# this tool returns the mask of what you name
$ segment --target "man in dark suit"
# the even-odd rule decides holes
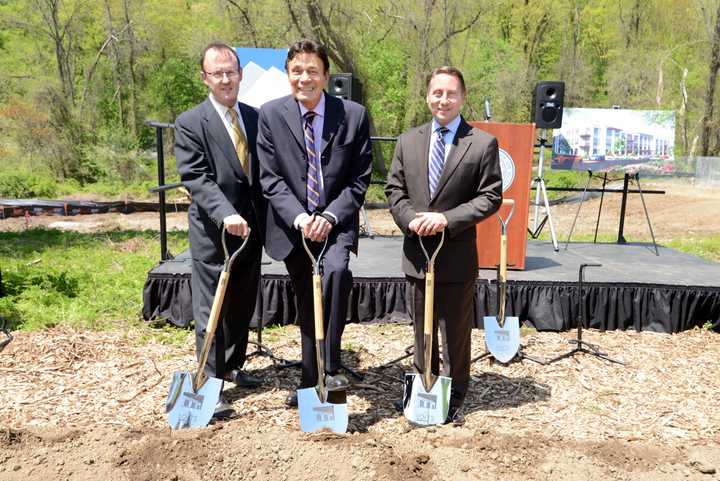
[[[403,250],[402,266],[411,287],[411,312],[415,327],[414,362],[419,371],[423,369],[424,277],[426,262],[419,243],[421,236],[429,253],[435,250],[439,241],[438,233],[445,230],[445,242],[435,261],[435,313],[432,353],[432,372],[437,375],[439,371],[437,325],[443,332],[443,375],[453,378],[448,421],[452,421],[463,402],[469,385],[470,351],[474,290],[478,269],[475,225],[499,209],[502,199],[502,184],[497,141],[494,137],[469,125],[459,113],[466,99],[466,90],[462,73],[454,67],[441,67],[433,70],[428,80],[427,104],[433,117],[432,121],[402,134],[398,139],[385,190],[393,218],[405,235]]]
[[[301,243],[301,234],[311,241],[316,256],[322,243],[328,240],[323,262],[323,301],[325,320],[325,349],[326,384],[329,389],[343,390],[348,387],[348,380],[341,373],[340,346],[347,313],[348,299],[352,286],[352,274],[348,268],[349,254],[357,251],[359,223],[358,214],[370,181],[371,167],[371,152],[368,117],[365,108],[356,103],[329,96],[324,92],[329,76],[329,61],[325,47],[311,40],[301,40],[291,46],[285,61],[292,95],[265,103],[260,110],[258,142],[261,186],[268,203],[265,251],[274,259],[284,260],[294,288],[301,332],[302,354],[302,374],[300,388],[312,387],[318,382],[314,337],[312,287],[311,283],[312,265]],[[289,406],[297,406],[297,398],[294,392],[286,399]]]
[[[210,92],[205,101],[180,115],[175,123],[175,150],[177,166],[183,184],[188,190],[192,199],[188,213],[190,246],[192,257],[191,287],[197,354],[201,350],[212,304],[224,260],[221,238],[223,229],[227,231],[228,251],[234,252],[246,236],[251,235],[247,248],[234,260],[221,316],[205,369],[207,374],[246,387],[257,387],[262,381],[240,370],[245,362],[249,323],[254,312],[260,272],[263,200],[260,188],[256,144],[258,112],[253,108],[237,101],[242,72],[236,51],[223,43],[212,43],[204,49],[200,62],[202,79]],[[214,414],[218,417],[227,417],[234,411],[222,394]]]

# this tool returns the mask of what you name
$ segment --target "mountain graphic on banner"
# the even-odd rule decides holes
[[[243,68],[243,78],[240,84],[238,95],[238,100],[251,106],[258,108],[263,104],[268,101],[288,95],[291,93],[289,84],[285,73],[274,66],[265,69],[250,60]]]

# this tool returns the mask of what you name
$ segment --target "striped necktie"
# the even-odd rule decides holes
[[[247,139],[240,126],[237,111],[233,108],[229,108],[228,112],[231,118],[231,129],[233,134],[236,152],[242,168],[247,177],[250,178],[248,155],[248,148]]]
[[[436,130],[437,135],[431,149],[428,170],[428,178],[430,197],[434,197],[441,176],[445,158],[445,146],[444,135],[450,130],[444,127],[441,127]]]
[[[315,111],[309,111],[304,114],[304,138],[306,146],[308,163],[307,168],[307,209],[312,213],[316,211],[321,202],[322,192],[322,186],[320,176],[320,165],[315,144],[313,121],[316,115]]]

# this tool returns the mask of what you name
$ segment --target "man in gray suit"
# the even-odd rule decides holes
[[[371,171],[371,151],[367,110],[359,104],[329,96],[324,91],[329,78],[329,61],[325,47],[312,40],[300,40],[290,47],[285,64],[292,94],[262,105],[259,118],[258,148],[261,186],[268,202],[265,250],[273,259],[284,260],[295,291],[302,343],[302,374],[300,388],[312,387],[317,383],[317,368],[314,337],[312,284],[312,265],[301,243],[301,235],[310,240],[316,256],[322,243],[328,240],[323,262],[323,303],[325,319],[325,334],[324,357],[326,369],[326,387],[341,391],[348,387],[348,380],[337,371],[341,368],[340,352],[341,338],[347,314],[348,299],[352,286],[352,274],[348,268],[349,254],[357,251],[359,223],[358,215],[369,184]],[[286,401],[289,406],[297,406],[297,396],[293,392]]]
[[[203,344],[210,311],[224,261],[221,237],[223,229],[228,233],[228,251],[234,252],[246,236],[251,235],[248,246],[234,261],[221,316],[205,369],[208,375],[246,387],[257,387],[262,381],[240,370],[245,362],[249,323],[254,312],[260,273],[262,221],[264,215],[263,200],[259,184],[256,142],[258,113],[255,109],[237,100],[242,71],[236,51],[223,43],[212,43],[205,48],[200,59],[201,76],[210,94],[205,101],[180,115],[175,123],[175,150],[177,166],[183,184],[188,190],[192,199],[188,213],[190,247],[192,258],[191,288],[196,337],[196,350],[198,354]],[[227,417],[234,411],[222,394],[215,411],[216,417]]]
[[[466,99],[466,89],[462,73],[454,67],[441,67],[432,71],[428,79],[427,103],[433,118],[431,122],[405,132],[398,139],[385,190],[392,216],[404,235],[402,266],[411,287],[411,310],[415,331],[415,350],[414,363],[419,370],[423,370],[424,272],[426,261],[419,243],[422,236],[429,253],[438,246],[440,232],[445,230],[445,242],[437,257],[435,265],[435,313],[431,368],[434,375],[439,373],[437,326],[443,331],[443,375],[452,377],[452,389],[447,423],[452,421],[463,403],[469,385],[470,351],[474,291],[478,270],[475,225],[499,209],[502,199],[502,184],[497,141],[494,137],[469,125],[459,113]]]

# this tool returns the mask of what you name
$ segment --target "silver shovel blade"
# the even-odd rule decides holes
[[[219,398],[222,387],[222,380],[210,376],[196,393],[193,389],[192,383],[193,375],[189,372],[175,372],[166,401],[167,421],[172,429],[194,428],[207,426],[212,417]]]
[[[426,390],[422,380],[422,375],[415,373],[405,373],[405,387],[403,404],[404,406],[404,415],[409,422],[422,426],[439,425],[444,423],[448,415],[450,394],[451,390],[451,378],[443,376],[439,376],[429,391]]]
[[[346,433],[348,424],[348,410],[347,403],[339,403],[321,402],[315,387],[311,387],[297,390],[298,400],[298,409],[300,421],[300,427],[303,432],[314,432],[322,430],[329,430],[335,433]]]
[[[485,342],[488,350],[498,362],[506,363],[513,359],[519,350],[520,342],[519,317],[505,317],[504,326],[500,327],[495,316],[484,316],[484,323]]]

